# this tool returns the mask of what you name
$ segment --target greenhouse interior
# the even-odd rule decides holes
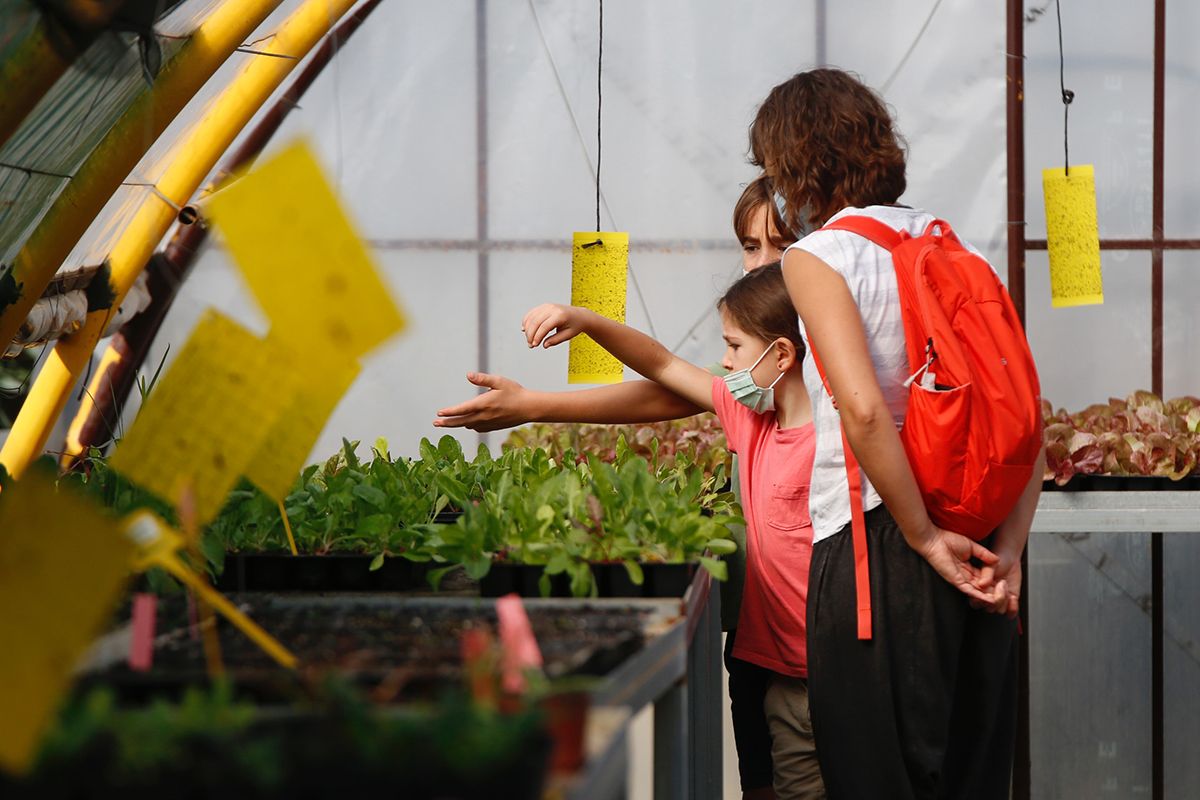
[[[1200,178],[1191,159],[1200,115],[1200,4],[1185,1],[685,0],[0,0],[0,651],[0,798],[186,797],[339,798],[1200,798],[1200,587],[1185,580],[1200,558]]]

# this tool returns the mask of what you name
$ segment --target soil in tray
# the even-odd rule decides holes
[[[439,687],[463,684],[460,643],[464,630],[483,627],[495,631],[495,604],[484,602],[429,604],[332,599],[275,598],[268,595],[247,595],[232,598],[246,613],[296,655],[305,667],[318,671],[334,669],[369,687],[386,687],[390,700],[410,699],[437,691]],[[642,646],[641,621],[645,608],[583,605],[569,610],[531,607],[527,610],[550,677],[606,674]],[[202,642],[190,636],[183,597],[172,597],[160,602],[159,630],[166,632],[157,640],[153,669],[147,673],[133,673],[123,664],[89,676],[88,680],[116,685],[123,696],[133,699],[206,681]],[[278,666],[239,631],[222,620],[218,623],[223,661],[232,678],[243,691],[265,701],[295,694],[296,678]]]

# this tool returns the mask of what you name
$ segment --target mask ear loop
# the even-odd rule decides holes
[[[771,351],[771,349],[777,345],[778,341],[772,341],[768,347],[747,371],[747,373],[751,373]],[[764,389],[772,389],[781,380],[785,373],[782,370],[779,375]],[[751,374],[751,379],[753,382],[753,378]]]
[[[752,365],[748,368],[748,372],[754,370],[770,352],[772,348],[776,346],[777,342],[772,340],[768,347]]]

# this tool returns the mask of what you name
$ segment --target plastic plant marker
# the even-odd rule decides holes
[[[213,609],[193,592],[189,597],[189,612],[196,611],[192,629],[193,639],[199,631],[206,659],[206,665],[209,677],[215,679],[223,676],[225,672],[220,643]],[[177,514],[190,564],[204,564],[204,557],[200,548],[200,535],[196,520],[195,492],[191,482],[185,482],[177,506]],[[207,572],[202,575],[207,580]]]
[[[1043,179],[1050,272],[1052,308],[1103,303],[1103,293],[1094,172],[1093,165],[1070,166],[1068,175],[1060,168],[1043,169]]]
[[[608,318],[621,323],[625,322],[627,278],[629,254],[629,238],[627,232],[575,232],[573,239],[571,305],[586,307]],[[620,383],[623,376],[623,364],[588,336],[580,334],[569,342],[568,383]]]
[[[129,668],[134,671],[145,672],[152,668],[155,630],[156,625],[157,599],[155,595],[146,593],[139,593],[134,596],[132,608],[132,634],[128,662]]]
[[[285,499],[300,472],[306,464],[318,437],[343,396],[360,372],[360,366],[355,362],[332,356],[323,359],[319,369],[296,371],[297,387],[243,474],[270,497],[279,501]]]
[[[229,491],[251,461],[293,393],[298,372],[291,354],[256,336],[217,312],[209,309],[160,380],[111,459],[112,467],[143,487],[178,505],[186,485],[195,489],[195,523],[199,528],[216,517]]]
[[[28,769],[43,731],[51,720],[61,697],[69,687],[75,664],[105,624],[124,588],[133,547],[121,534],[116,523],[82,497],[56,489],[53,478],[34,468],[5,490],[0,506],[0,606],[6,610],[0,617],[0,709],[0,768],[18,774]]]
[[[492,636],[488,630],[480,628],[465,629],[461,634],[460,648],[465,671],[473,702],[479,706],[493,710],[497,706],[496,688],[494,678],[494,644]]]
[[[289,544],[291,555],[298,556],[298,551],[286,509],[282,500],[277,500],[279,510]]]
[[[225,242],[272,325],[272,333],[300,352],[337,350],[346,359],[354,360],[404,328],[406,321],[383,282],[368,251],[355,231],[307,145],[299,140],[258,165],[255,169],[214,194],[206,203],[206,211],[223,234]]]
[[[207,583],[180,559],[178,553],[185,545],[183,537],[151,513],[142,511],[129,516],[124,523],[126,534],[137,547],[133,562],[134,570],[142,571],[158,565],[179,580],[230,622],[276,662],[287,669],[294,669],[298,662],[292,653]]]
[[[496,608],[503,656],[502,671],[502,685],[505,691],[514,694],[523,693],[526,687],[525,670],[530,669],[540,669],[543,664],[543,659],[522,601],[519,595],[513,593],[497,599]]]

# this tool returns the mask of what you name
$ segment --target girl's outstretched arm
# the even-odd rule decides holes
[[[468,401],[439,410],[433,424],[437,427],[464,427],[479,431],[490,431],[535,422],[574,422],[616,424],[636,424],[684,418],[699,413],[703,410],[655,382],[642,380],[583,390],[558,392],[542,392],[530,390],[513,380],[499,375],[472,372],[466,376],[472,384],[489,390]]]
[[[568,340],[581,333],[586,333],[614,356],[646,378],[660,384],[696,406],[705,410],[713,410],[711,373],[676,356],[654,339],[638,331],[608,319],[585,308],[545,303],[526,313],[522,327],[530,347],[542,346],[547,348]]]

